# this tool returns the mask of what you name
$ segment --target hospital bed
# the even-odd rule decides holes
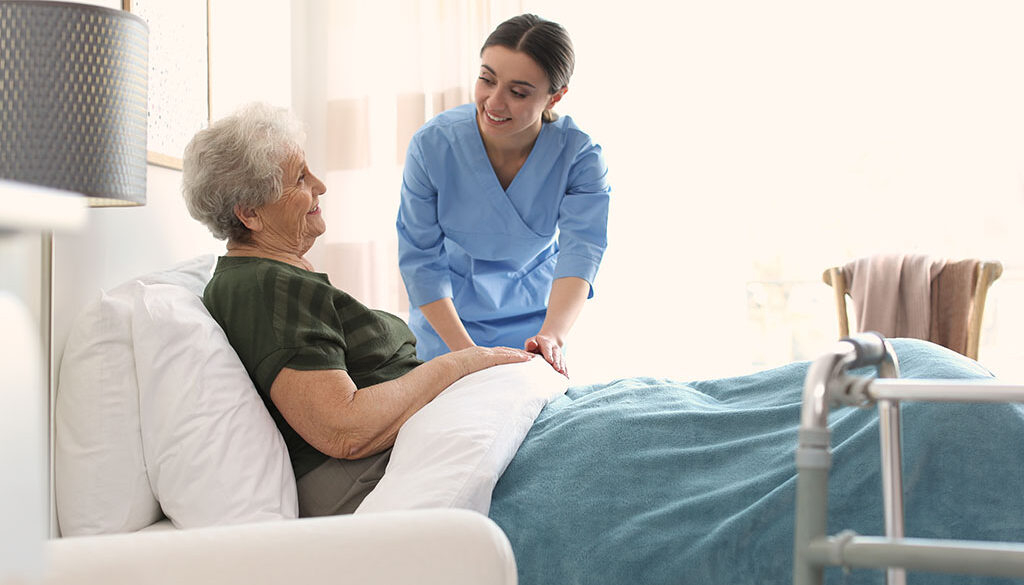
[[[221,582],[274,582],[272,566],[299,566],[378,577],[370,582],[441,582],[542,584],[789,583],[881,584],[887,579],[882,562],[909,551],[907,569],[925,568],[915,540],[898,540],[891,552],[875,553],[876,541],[840,530],[877,535],[885,530],[881,509],[895,510],[893,476],[887,475],[889,504],[883,502],[879,432],[894,434],[893,413],[907,421],[902,442],[907,533],[916,537],[995,541],[1024,541],[1024,411],[1020,405],[906,402],[879,415],[861,404],[885,383],[850,378],[878,360],[884,377],[899,372],[908,379],[993,381],[990,373],[976,362],[927,341],[888,339],[881,354],[870,340],[846,342],[815,363],[800,362],[736,378],[691,381],[637,377],[533,393],[515,389],[533,384],[533,378],[471,380],[488,400],[469,406],[443,395],[431,405],[440,422],[408,425],[401,430],[389,470],[371,496],[381,496],[367,513],[348,517],[296,520],[294,481],[280,437],[243,372],[222,360],[237,359],[198,299],[214,263],[211,257],[196,259],[105,291],[77,322],[66,349],[57,399],[56,466],[58,514],[66,537],[50,544],[59,573],[49,583],[76,582],[77,569],[103,560],[127,582],[140,565],[129,559],[163,558],[168,583],[185,574],[182,559],[201,559],[187,578],[218,574]],[[1014,580],[912,572],[910,585],[1007,584]],[[977,563],[978,573],[1019,576],[1019,554],[999,551],[999,561]],[[850,387],[853,405],[825,409],[838,387]],[[330,551],[366,534],[368,545],[333,559]],[[257,552],[250,565],[226,562],[250,547]],[[433,489],[468,471],[451,492]],[[954,572],[962,568],[958,557],[938,554]],[[456,507],[470,510],[418,510],[424,507]],[[402,575],[391,571],[407,564],[413,572]]]

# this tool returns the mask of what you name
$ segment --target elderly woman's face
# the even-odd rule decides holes
[[[303,255],[309,249],[316,237],[324,233],[326,226],[319,207],[319,197],[327,191],[325,185],[309,171],[304,156],[300,151],[287,158],[282,165],[283,194],[280,199],[257,210],[263,229],[262,239],[267,243],[272,243],[275,247],[288,248]]]

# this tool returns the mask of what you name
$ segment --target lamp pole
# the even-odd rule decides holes
[[[37,234],[78,229],[86,221],[85,199],[80,195],[22,183],[0,180],[0,266],[5,267],[0,285],[0,319],[5,333],[0,338],[0,371],[4,372],[0,388],[5,404],[0,413],[0,480],[0,583],[18,579],[31,580],[40,578],[44,567],[43,548],[50,527],[49,502],[48,364],[49,342],[49,298],[40,298],[39,314],[33,314],[27,294],[32,288],[33,275],[25,248],[16,244]],[[49,284],[43,267],[39,276],[41,289]]]

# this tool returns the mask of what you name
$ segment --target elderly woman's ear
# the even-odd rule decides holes
[[[234,212],[237,218],[251,231],[259,231],[262,226],[262,223],[260,218],[253,208],[249,207],[244,207],[237,203],[234,207]]]

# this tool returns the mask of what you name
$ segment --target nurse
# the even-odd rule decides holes
[[[482,46],[480,71],[475,87],[475,102],[440,113],[417,131],[408,148],[397,221],[400,269],[410,298],[410,325],[417,338],[417,352],[424,360],[475,345],[520,347],[543,356],[555,369],[567,375],[563,347],[585,301],[593,295],[593,282],[607,244],[609,193],[606,165],[600,147],[567,116],[558,116],[552,109],[567,92],[574,65],[573,46],[563,26],[526,13],[500,24]]]

